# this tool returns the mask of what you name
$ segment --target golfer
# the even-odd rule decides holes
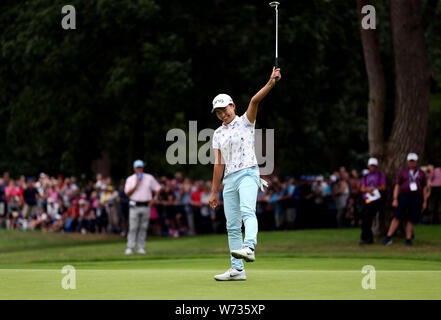
[[[274,86],[277,78],[281,79],[280,69],[273,68],[271,76],[268,82],[251,100],[246,113],[239,117],[236,113],[236,107],[231,97],[226,94],[219,94],[214,98],[212,112],[215,112],[218,119],[222,121],[222,125],[215,130],[212,141],[215,158],[211,195],[209,201],[210,207],[214,209],[219,203],[217,192],[224,172],[224,177],[222,181],[224,185],[223,195],[224,207],[226,218],[229,246],[231,254],[231,268],[222,274],[215,275],[215,279],[220,281],[229,280],[246,280],[246,275],[242,259],[250,263],[255,260],[254,250],[257,243],[258,224],[255,212],[258,188],[268,185],[260,176],[254,146],[254,131],[258,105]],[[242,242],[242,221],[245,227],[245,238]]]
[[[133,165],[134,174],[128,177],[126,181],[124,190],[129,199],[129,230],[127,238],[127,248],[124,254],[129,255],[133,254],[135,243],[137,243],[137,253],[141,254],[145,254],[145,241],[149,222],[151,206],[156,199],[157,201],[161,186],[152,175],[143,172],[144,164],[142,160],[136,160]]]

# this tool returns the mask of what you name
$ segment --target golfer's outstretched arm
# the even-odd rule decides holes
[[[281,80],[280,68],[277,68],[273,67],[273,70],[270,78],[266,85],[253,96],[251,100],[247,110],[246,113],[248,119],[252,124],[255,121],[257,114],[258,105],[263,98],[268,94],[270,90],[274,87],[275,83],[275,78],[277,77]]]

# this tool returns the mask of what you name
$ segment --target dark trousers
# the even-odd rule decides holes
[[[395,211],[394,217],[402,221],[409,221],[416,225],[419,222],[422,208],[423,198],[423,194],[408,195],[410,194],[400,193],[398,199],[398,206]]]
[[[373,219],[381,208],[381,200],[377,200],[366,204],[365,202],[362,208],[361,216],[362,220],[362,224],[361,229],[362,229],[361,236],[361,240],[369,242],[373,242],[372,221]]]
[[[430,200],[433,204],[433,210],[432,223],[435,224],[439,224],[439,212],[441,201],[441,187],[432,187],[431,192]]]

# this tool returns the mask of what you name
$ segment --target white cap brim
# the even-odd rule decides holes
[[[229,105],[234,103],[232,99],[229,95],[225,94],[218,94],[213,100],[212,106],[213,104],[212,111],[211,110],[212,114],[216,108],[224,108],[228,106]]]
[[[409,154],[407,157],[407,161],[418,161],[418,156],[415,154]]]
[[[216,110],[214,109],[223,108],[224,108],[228,106],[229,105],[231,104],[228,104],[224,106],[218,106],[213,108],[211,112],[212,113]]]

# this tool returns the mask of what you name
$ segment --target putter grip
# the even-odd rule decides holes
[[[275,67],[276,69],[279,68],[278,56],[277,58],[276,56],[275,61]],[[275,80],[277,83],[279,81],[279,77],[276,77]]]

